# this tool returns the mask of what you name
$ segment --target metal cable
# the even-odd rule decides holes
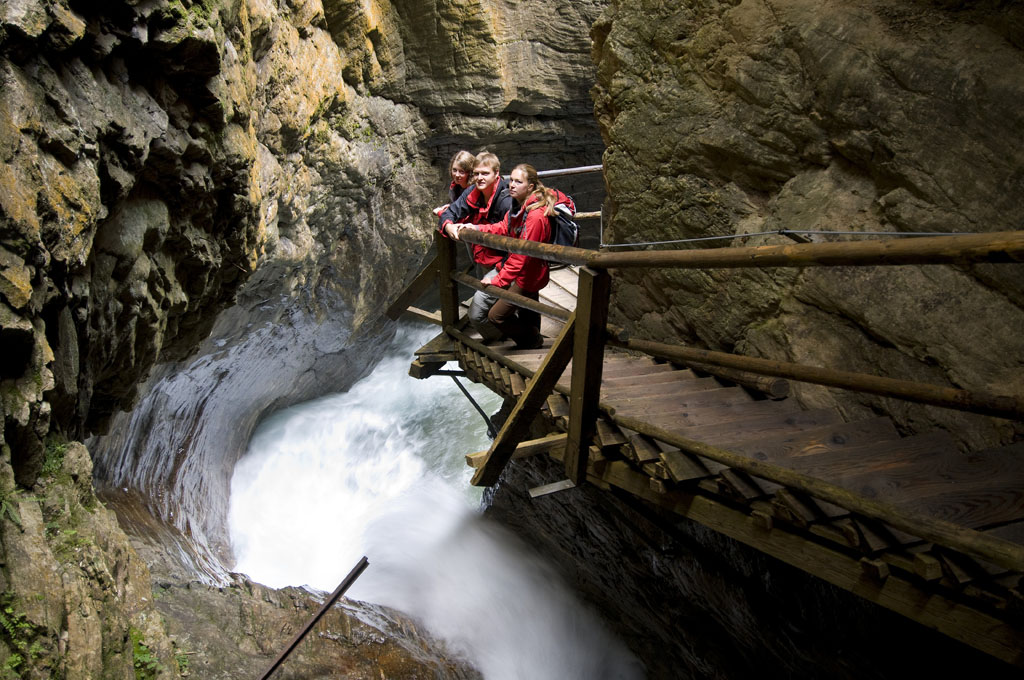
[[[479,413],[486,423],[488,437],[494,439],[497,435],[497,430],[487,415],[472,397],[470,393],[461,383],[455,375],[450,375],[451,378]]]
[[[652,242],[640,242],[612,244],[601,242],[600,247],[607,248],[628,247],[662,245],[681,243],[718,240],[726,240],[767,235],[787,235],[791,234],[875,236],[906,236],[910,237],[923,236],[941,236],[960,235],[965,232],[869,232],[846,230],[797,230],[782,229],[757,232],[692,238]]]

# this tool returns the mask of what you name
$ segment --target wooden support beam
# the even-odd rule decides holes
[[[922,589],[918,583],[894,572],[882,580],[866,578],[859,558],[814,542],[799,534],[787,531],[775,523],[771,531],[764,531],[764,518],[755,518],[712,499],[676,488],[658,494],[652,490],[648,476],[630,469],[625,461],[605,461],[591,467],[588,481],[604,489],[617,487],[737,540],[849,591],[1016,666],[1024,666],[1024,653],[1020,644],[1024,631],[1020,624],[998,618],[989,612],[974,608],[956,598],[947,597],[940,591]]]
[[[694,440],[635,418],[615,415],[611,419],[619,425],[669,444],[683,450],[807,494],[913,535],[962,552],[978,559],[988,561],[1011,570],[1024,571],[1024,546],[939,519],[906,511],[889,504],[862,497],[840,486],[782,467],[770,464]]]
[[[445,364],[445,362],[426,362],[420,359],[416,359],[411,363],[408,374],[415,379],[424,379],[436,374]]]
[[[437,325],[441,325],[441,316],[439,312],[431,312],[415,307],[410,306],[404,310],[404,314],[423,321]]]
[[[392,303],[385,312],[386,316],[393,320],[397,320],[402,313],[411,305],[417,301],[421,295],[437,281],[439,266],[438,255],[435,256]]]
[[[585,482],[586,476],[588,448],[594,435],[601,386],[610,285],[610,277],[607,273],[581,267],[579,276],[570,400],[569,436],[564,461],[567,478],[578,486]]]
[[[542,405],[550,394],[572,356],[575,314],[567,322],[537,371],[530,380],[525,390],[492,444],[483,464],[472,477],[471,484],[478,486],[491,486],[497,482],[501,472],[514,453],[517,445],[524,437]]]
[[[450,277],[455,268],[456,255],[454,241],[435,231],[435,244],[437,252],[439,292],[440,300],[440,308],[442,327],[447,329],[455,325],[459,317],[459,301],[457,295],[457,287]]]
[[[520,459],[547,452],[554,448],[565,445],[567,438],[567,433],[555,433],[542,438],[520,442],[515,448],[511,459]],[[488,452],[487,450],[465,455],[467,466],[477,469],[481,467],[486,458]]]

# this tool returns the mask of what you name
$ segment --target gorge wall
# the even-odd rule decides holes
[[[26,639],[2,641],[27,677],[131,677],[135,629],[170,669],[172,649],[155,616],[144,558],[163,578],[235,584],[224,528],[228,478],[254,424],[267,412],[345,386],[369,369],[375,339],[391,331],[378,312],[418,268],[431,241],[433,207],[444,194],[447,160],[456,149],[490,147],[509,162],[530,162],[541,168],[599,162],[601,147],[587,92],[593,80],[587,31],[601,8],[595,3],[322,2],[318,0],[128,0],[99,4],[72,0],[3,2],[0,20],[0,150],[0,280],[2,339],[4,575],[5,597],[26,623]],[[102,496],[136,536],[130,548],[107,510],[73,486],[89,476],[77,441],[87,438]],[[39,507],[41,490],[61,500]]]

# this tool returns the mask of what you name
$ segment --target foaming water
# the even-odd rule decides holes
[[[349,597],[394,607],[416,618],[491,680],[575,678],[641,678],[638,664],[586,609],[580,606],[554,572],[513,535],[477,514],[480,492],[469,485],[470,471],[463,455],[489,446],[484,422],[452,382],[438,377],[419,382],[407,376],[409,358],[436,330],[402,328],[375,371],[347,392],[293,407],[270,418],[257,429],[246,455],[236,466],[231,486],[229,528],[238,571],[270,586],[307,585],[329,592],[365,553],[371,565],[348,592]],[[489,414],[497,409],[501,400],[484,388],[469,386],[474,397]]]

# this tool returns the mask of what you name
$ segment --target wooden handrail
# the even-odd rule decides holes
[[[831,266],[884,266],[918,264],[966,264],[978,262],[1009,263],[1024,262],[1024,231],[963,234],[950,236],[899,238],[854,242],[789,244],[785,245],[628,252],[602,252],[523,240],[467,229],[460,232],[460,240],[548,260],[596,268],[659,267],[706,269]]]
[[[469,287],[508,301],[518,306],[564,321],[568,320],[571,313],[567,310],[547,305],[521,295],[515,294],[505,289],[488,284],[483,284],[480,280],[461,272],[454,272],[450,275],[452,280]]]
[[[635,339],[619,340],[610,336],[609,344],[669,360],[676,360],[685,363],[693,361],[806,382],[902,399],[910,401],[1012,419],[1024,419],[1024,399],[1019,397],[995,395],[859,373],[778,361]]]

